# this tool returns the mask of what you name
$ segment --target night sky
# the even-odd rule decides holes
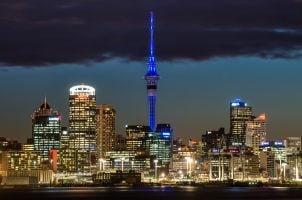
[[[200,139],[201,134],[208,130],[224,127],[229,131],[229,102],[236,98],[241,98],[253,107],[254,116],[266,112],[268,119],[268,137],[272,139],[283,138],[287,136],[301,136],[302,88],[302,0],[156,0],[109,0],[0,0],[0,81],[1,87],[0,110],[0,136],[7,137],[23,142],[31,136],[31,115],[46,97],[50,105],[63,115],[63,125],[68,126],[68,96],[70,87],[82,83],[95,87],[97,103],[110,103],[117,109],[117,133],[124,133],[125,124],[147,124],[147,99],[146,84],[143,77],[147,68],[149,37],[149,12],[153,9],[155,16],[155,54],[161,79],[158,84],[157,115],[157,123],[171,123],[176,137]]]

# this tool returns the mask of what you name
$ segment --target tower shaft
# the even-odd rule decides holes
[[[156,101],[157,83],[159,79],[159,75],[157,74],[156,67],[156,60],[154,54],[154,16],[152,11],[150,14],[150,53],[148,61],[148,67],[147,72],[145,75],[145,79],[147,83],[148,105],[149,103],[149,125],[152,131],[155,132],[156,124],[156,114],[155,116],[156,108]]]

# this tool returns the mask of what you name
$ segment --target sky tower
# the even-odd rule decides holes
[[[150,54],[148,62],[148,67],[147,72],[145,75],[145,79],[147,83],[148,102],[149,108],[149,125],[152,131],[155,132],[156,127],[155,114],[156,99],[157,83],[159,79],[159,76],[156,70],[156,60],[154,54],[154,23],[153,12],[150,12]]]

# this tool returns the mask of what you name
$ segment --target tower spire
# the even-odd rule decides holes
[[[154,57],[154,18],[153,11],[151,11],[150,14],[150,57]]]
[[[47,102],[46,95],[44,98],[44,109],[46,109]]]
[[[154,53],[154,15],[152,10],[150,13],[150,53],[148,63],[148,67],[147,74],[151,75],[155,75],[158,76],[157,72],[156,71],[156,61]]]

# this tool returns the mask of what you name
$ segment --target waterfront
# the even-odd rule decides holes
[[[274,187],[255,187],[257,188],[249,187],[205,187],[183,186],[171,187],[173,186],[159,186],[157,187],[82,187],[58,188],[35,188],[31,189],[27,188],[4,188],[0,189],[1,200],[16,199],[21,199],[25,200],[29,199],[33,200],[40,199],[46,200],[75,199],[85,199],[89,200],[100,199],[108,200],[119,199],[128,200],[132,199],[157,200],[165,199],[182,200],[198,199],[205,200],[219,200],[223,199],[236,200],[246,199],[251,200],[268,200],[272,199],[277,200],[301,199],[302,193],[302,188]]]

